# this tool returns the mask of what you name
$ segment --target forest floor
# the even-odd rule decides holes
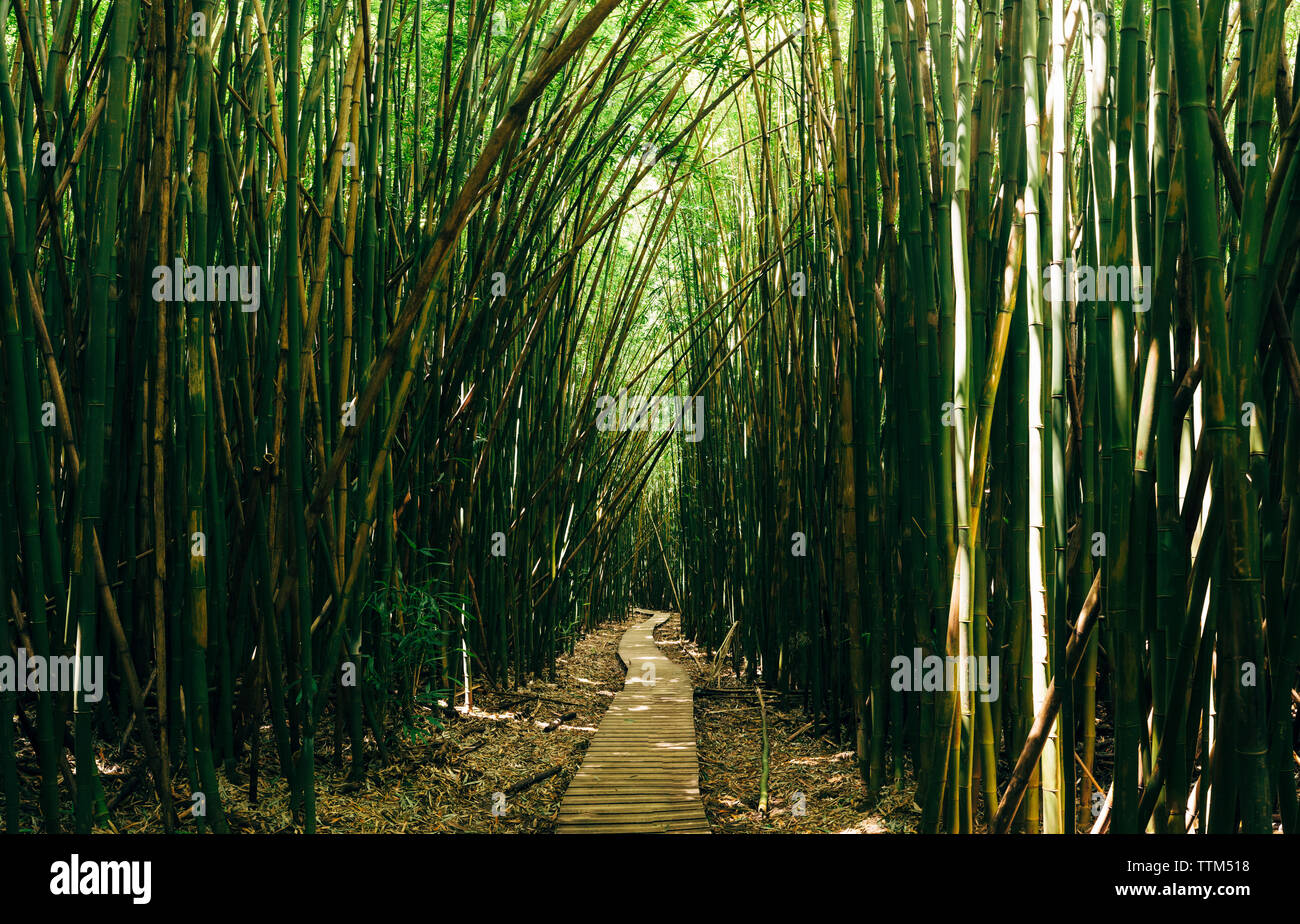
[[[373,738],[367,734],[367,776],[360,786],[350,783],[348,742],[336,740],[332,711],[328,711],[317,737],[317,830],[323,833],[551,833],[562,798],[626,673],[617,656],[619,639],[642,615],[600,627],[577,642],[573,654],[558,658],[554,681],[536,680],[513,692],[476,687],[471,710],[418,709],[387,736],[388,762],[380,760]],[[765,818],[758,813],[762,721],[754,689],[726,663],[716,679],[710,679],[711,654],[681,636],[678,614],[654,631],[661,650],[687,670],[695,690],[694,707],[702,802],[714,833],[914,833],[920,819],[911,767],[906,767],[901,787],[886,786],[877,804],[869,806],[847,741],[838,743],[816,728],[797,697],[765,692],[770,753],[769,810]],[[260,729],[258,800],[249,800],[249,753],[244,751],[233,779],[218,770],[222,802],[232,833],[299,832],[280,771],[270,725]],[[123,755],[100,743],[99,770],[113,822],[100,832],[159,833],[163,828],[157,800],[142,769],[142,755],[133,737]],[[37,759],[25,736],[15,749],[21,790],[20,825],[23,830],[40,829]],[[1103,696],[1099,695],[1095,774],[1106,786],[1113,757],[1111,721]],[[184,763],[172,769],[177,810],[190,806]],[[65,830],[72,829],[72,798],[61,791]],[[194,819],[183,816],[179,831],[196,831]],[[999,779],[1011,773],[1005,759],[999,760]],[[1083,813],[1079,830],[1087,831],[1090,819]]]
[[[387,735],[388,762],[382,762],[368,733],[366,779],[359,785],[348,782],[350,756],[347,741],[337,741],[332,711],[327,711],[316,739],[317,830],[322,833],[549,833],[563,795],[616,692],[622,689],[626,672],[617,658],[618,641],[637,618],[629,619],[603,626],[576,642],[574,653],[557,660],[554,681],[538,680],[511,692],[476,687],[470,711],[419,709]],[[761,724],[757,699],[727,664],[714,685],[707,682],[708,654],[680,637],[680,618],[676,615],[655,632],[663,652],[686,668],[696,689],[695,713],[702,799],[714,833],[897,833],[914,831],[919,818],[910,774],[900,791],[888,786],[876,806],[868,808],[851,751],[815,731],[796,697],[766,696],[771,758],[769,811],[765,819],[758,813]],[[249,754],[246,748],[233,779],[218,769],[221,802],[232,833],[298,833],[269,724],[260,728],[257,801],[249,799]],[[122,759],[109,747],[100,747],[100,775],[112,812],[112,826],[95,830],[128,833],[160,833],[162,816],[146,775],[129,771],[143,762],[133,741]],[[18,754],[23,814],[31,826],[39,825],[36,759],[25,741]],[[195,831],[183,762],[172,770],[177,809],[183,813],[180,831]],[[701,694],[706,685],[746,691],[740,695]],[[65,830],[72,827],[72,800],[64,793]],[[531,779],[548,771],[555,773],[529,785]]]
[[[858,777],[853,752],[813,730],[812,717],[806,714],[797,698],[765,693],[769,742],[769,810],[765,819],[759,813],[762,713],[752,687],[736,676],[729,663],[724,666],[716,683],[708,682],[709,654],[680,636],[680,617],[675,615],[655,631],[656,641],[664,652],[687,670],[697,691],[694,702],[702,799],[714,833],[913,833],[920,819],[911,775],[905,775],[901,790],[887,785],[875,807],[868,806],[864,787]],[[736,695],[701,694],[703,687],[736,689]]]
[[[616,691],[622,690],[625,673],[617,658],[618,641],[632,622],[606,624],[578,641],[573,654],[558,659],[554,681],[537,680],[513,692],[475,688],[472,709],[449,716],[431,709],[417,712],[388,738],[389,762],[381,763],[368,734],[368,775],[360,787],[348,783],[347,742],[336,760],[332,719],[328,712],[317,739],[317,831],[323,833],[544,833],[552,830],[561,798]],[[233,833],[272,833],[301,831],[290,810],[288,790],[280,776],[269,724],[261,729],[258,802],[248,801],[248,754],[240,761],[238,784],[218,771],[223,805]],[[116,831],[157,833],[163,829],[153,792],[141,786],[113,812]],[[558,772],[512,795],[509,788],[558,767]],[[110,802],[122,783],[108,775],[103,782]],[[178,790],[177,808],[189,806]],[[186,821],[180,830],[194,830],[194,822]],[[176,774],[177,790],[185,776]],[[552,731],[544,729],[565,717]],[[30,809],[37,807],[33,790]]]

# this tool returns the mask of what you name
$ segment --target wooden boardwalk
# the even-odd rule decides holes
[[[653,629],[670,618],[668,613],[635,611],[647,617],[625,633],[619,644],[619,658],[629,670],[623,691],[616,694],[581,765],[563,797],[556,824],[556,833],[709,833],[709,825],[700,799],[691,684],[688,674],[659,650],[653,639]]]

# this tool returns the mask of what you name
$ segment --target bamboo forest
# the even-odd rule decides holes
[[[504,833],[1297,834],[1300,824],[1300,4],[1277,0],[0,0],[0,317],[0,831],[37,834]]]

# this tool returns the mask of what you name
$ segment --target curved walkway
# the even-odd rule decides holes
[[[648,617],[626,632],[619,644],[619,658],[629,670],[624,689],[615,696],[563,798],[556,825],[556,833],[710,833],[700,796],[691,685],[687,673],[663,654],[653,640],[653,629],[669,619],[669,613],[637,610]]]

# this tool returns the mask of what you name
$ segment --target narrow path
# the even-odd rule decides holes
[[[653,629],[669,619],[668,613],[637,610],[648,617],[626,632],[619,645],[619,658],[629,670],[624,689],[614,697],[576,775],[564,795],[556,822],[556,833],[631,833],[644,832],[709,833],[709,826],[700,798],[691,683],[686,672],[662,653],[653,640]]]

